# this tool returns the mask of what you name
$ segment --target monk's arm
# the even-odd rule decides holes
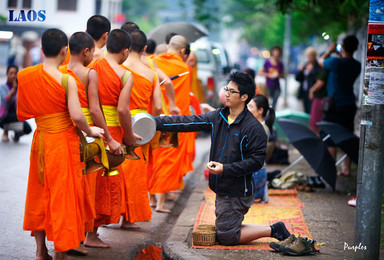
[[[158,80],[157,80],[155,88],[152,95],[153,112],[153,116],[158,116],[161,114],[162,110],[161,93],[160,86]]]
[[[129,145],[134,145],[136,141],[136,139],[132,128],[132,124],[131,115],[129,107],[129,103],[132,87],[133,89],[133,79],[132,75],[130,75],[126,83],[120,93],[119,99],[118,101],[117,110],[121,127],[122,127],[124,134],[123,140],[124,144]]]
[[[104,136],[112,154],[124,154],[120,143],[113,139],[109,131],[102,111],[100,106],[100,102],[98,92],[98,77],[96,71],[90,69],[89,73],[88,98],[89,107],[91,116],[96,126],[101,127],[104,131]]]
[[[157,67],[156,68],[156,72],[158,73],[160,82],[161,82],[165,79],[164,83],[163,84],[165,88],[166,94],[169,101],[169,110],[171,114],[178,115],[180,114],[180,110],[176,105],[175,96],[175,92],[173,84],[170,78],[161,70]]]
[[[68,83],[68,107],[70,115],[72,119],[78,128],[86,133],[87,135],[97,137],[101,137],[104,132],[104,130],[98,127],[89,127],[83,112],[81,108],[78,96],[77,87],[76,83],[73,77],[69,76]]]

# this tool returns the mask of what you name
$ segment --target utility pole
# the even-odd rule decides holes
[[[285,73],[284,80],[284,107],[287,107],[287,103],[288,79],[288,69],[290,52],[291,40],[291,16],[288,12],[285,15],[285,30],[284,37],[283,56],[283,60]]]
[[[384,27],[384,13],[374,11],[384,7],[384,1],[371,0],[370,5],[368,31],[368,42],[366,66],[364,78],[364,88],[362,102],[362,113],[360,135],[360,146],[358,172],[355,237],[356,251],[359,259],[379,259],[380,247],[380,233],[382,192],[384,169],[384,68],[380,65],[384,63],[384,53],[379,51],[379,46],[383,45]]]

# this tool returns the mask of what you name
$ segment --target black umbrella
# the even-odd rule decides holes
[[[320,130],[325,132],[325,133],[330,135],[330,139],[335,143],[335,145],[342,149],[348,156],[352,161],[358,164],[359,144],[359,138],[348,130],[339,124],[328,122],[323,121],[323,122],[318,123]]]
[[[166,35],[170,33],[175,33],[184,36],[187,40],[189,42],[193,42],[202,37],[208,35],[208,33],[203,27],[199,25],[186,22],[174,22],[170,23],[167,23],[159,26],[154,29],[148,33],[148,38],[155,40],[158,44],[165,42]]]
[[[301,153],[317,174],[323,177],[324,180],[335,190],[336,178],[336,171],[335,162],[329,152],[326,146],[321,139],[317,136],[305,125],[292,120],[286,119],[278,119],[277,122],[280,126],[283,131],[288,138],[291,144]]]

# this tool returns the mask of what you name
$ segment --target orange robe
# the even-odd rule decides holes
[[[120,93],[123,87],[122,81],[104,57],[94,61],[93,65],[93,69],[97,72],[99,80],[99,94],[101,105],[102,105],[108,128],[111,135],[117,142],[122,143],[123,139],[123,132],[120,124],[116,125],[112,122],[119,121],[117,114],[110,118],[104,106],[117,107]],[[123,170],[120,164],[118,168],[120,174],[112,176],[98,176],[97,183],[97,190],[95,202],[96,208],[96,212],[95,227],[105,224],[116,223],[120,221],[122,190],[122,176]]]
[[[84,194],[82,186],[83,179],[82,170],[83,166],[80,160],[79,140],[76,129],[70,117],[65,96],[65,88],[43,69],[43,65],[39,64],[25,69],[18,73],[19,86],[17,104],[17,111],[18,119],[22,121],[32,118],[36,119],[37,128],[34,134],[31,150],[29,175],[24,218],[24,230],[37,231],[46,231],[47,239],[54,242],[55,251],[60,252],[78,247],[80,241],[84,240],[84,214],[83,210]],[[44,184],[38,179],[43,176]]]
[[[68,46],[68,48],[67,55],[65,59],[62,63],[61,65],[63,66],[68,64],[70,60],[70,55],[71,57],[70,52],[70,50]]]
[[[97,176],[102,174],[103,170],[99,171],[86,174],[83,179],[84,181],[84,189],[88,190],[86,194],[91,197],[86,198],[86,203],[90,202],[89,204],[85,204],[86,206],[85,211],[87,215],[87,221],[85,226],[86,232],[92,232],[94,225],[95,200],[96,188],[96,182]],[[82,108],[89,108],[87,96],[84,84],[77,75],[77,74],[72,71],[68,68],[66,64],[58,69],[64,74],[68,74],[75,79],[77,85],[79,101]],[[89,214],[93,211],[93,215]],[[86,116],[90,116],[88,113]]]
[[[200,103],[206,103],[206,101],[203,87],[197,74],[198,68],[197,64],[193,67],[192,68],[192,76],[191,91],[197,98]]]
[[[148,163],[144,159],[142,147],[138,146],[135,151],[141,158],[138,160],[125,160],[123,164],[123,178],[124,194],[122,211],[127,221],[131,223],[151,220],[152,211],[149,203],[147,183],[147,171]],[[155,78],[151,81],[137,73],[123,66],[123,67],[132,72],[134,83],[130,98],[129,105],[132,117],[137,109],[147,110],[149,104],[156,84]],[[148,158],[149,154],[147,150],[145,157]]]
[[[188,150],[189,142],[194,142],[194,133],[179,133],[179,148],[158,148],[153,150],[153,164],[149,182],[149,190],[151,194],[162,193],[166,193],[170,191],[178,189],[182,183],[182,176],[193,169]],[[177,55],[173,53],[163,53],[155,57],[154,60],[158,67],[168,76],[177,75],[189,71],[188,65]],[[175,89],[175,93],[176,105],[181,109],[181,115],[190,115],[190,83],[191,83],[190,74],[187,74],[172,81]],[[162,92],[167,104],[169,103],[166,95],[165,88],[162,86]]]

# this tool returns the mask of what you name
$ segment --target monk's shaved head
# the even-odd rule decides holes
[[[105,17],[100,15],[95,15],[91,17],[90,17],[87,22],[87,28],[86,30],[96,42],[97,41],[106,33],[109,33],[111,29],[111,24],[109,20]]]
[[[135,30],[139,30],[140,29],[138,25],[133,22],[128,22],[124,23],[121,27],[121,29],[129,33]]]
[[[138,53],[142,52],[147,43],[147,38],[145,34],[145,33],[140,30],[135,30],[129,33],[130,35],[132,44],[131,45],[131,51]]]
[[[87,48],[90,50],[95,47],[95,46],[94,42],[92,38],[88,33],[84,32],[75,32],[71,37],[69,41],[69,46],[71,54],[75,55],[79,55],[83,50]]]
[[[146,53],[150,54],[154,54],[154,53],[156,49],[156,45],[157,45],[155,41],[152,39],[148,39],[147,42],[147,46]]]
[[[185,37],[180,35],[176,35],[172,37],[169,43],[169,49],[172,50],[177,51],[177,52],[181,50],[186,48],[188,43]]]
[[[41,39],[43,52],[46,57],[54,57],[58,56],[62,48],[68,45],[68,39],[65,33],[62,31],[58,29],[52,28],[54,29],[49,29],[44,32]]]
[[[126,31],[119,29],[113,29],[108,36],[107,43],[107,50],[108,52],[116,54],[121,52],[121,51],[125,49],[129,49],[131,46],[131,40],[129,35]]]

